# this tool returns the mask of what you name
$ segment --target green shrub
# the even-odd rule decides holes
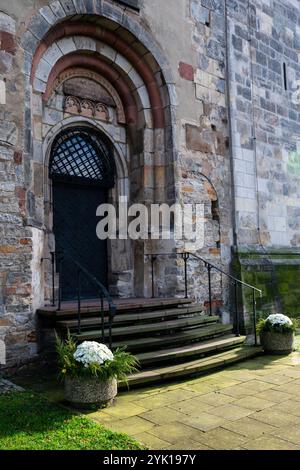
[[[271,314],[266,318],[262,318],[258,321],[257,326],[257,334],[261,334],[263,332],[268,332],[287,333],[294,332],[298,325],[297,319],[292,319],[284,315],[280,314]]]
[[[61,340],[57,335],[56,340],[56,349],[58,356],[60,371],[60,375],[62,378],[68,375],[74,377],[84,377],[89,378],[94,377],[101,381],[105,381],[114,378],[127,382],[127,376],[137,370],[138,361],[136,357],[129,353],[123,348],[119,348],[112,353],[105,345],[94,342],[85,342],[78,346],[69,333],[65,341]]]

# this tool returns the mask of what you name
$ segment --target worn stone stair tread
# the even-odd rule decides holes
[[[118,312],[132,310],[144,310],[144,311],[158,308],[179,306],[183,306],[195,303],[195,299],[191,298],[187,299],[175,298],[167,299],[163,298],[159,299],[126,299],[126,302],[118,299],[115,302],[116,307]],[[37,310],[38,315],[42,317],[58,318],[72,316],[70,317],[77,315],[77,304],[74,300],[69,302],[63,302],[61,310],[57,310],[57,307],[50,306],[46,306]],[[87,313],[91,315],[99,315],[100,302],[95,300],[93,301],[87,301],[82,303],[82,312],[83,314]],[[104,311],[108,312],[108,307],[107,302],[104,302]]]
[[[139,338],[129,339],[118,341],[113,341],[113,348],[115,349],[119,347],[127,346],[129,351],[147,350],[163,348],[169,345],[173,346],[178,345],[183,345],[191,341],[200,340],[204,338],[214,337],[223,335],[227,333],[231,333],[233,328],[232,325],[213,324],[215,325],[204,326],[199,328],[195,328],[191,330],[184,330],[172,335],[154,336]]]
[[[114,318],[113,324],[126,323],[150,320],[153,319],[158,319],[163,320],[166,318],[171,317],[182,316],[192,314],[201,313],[202,306],[198,305],[185,308],[181,308],[183,307],[172,309],[158,310],[147,312],[143,312],[127,314],[116,314]],[[100,312],[98,312],[99,316],[98,318],[93,317],[89,318],[83,317],[81,321],[81,327],[90,327],[97,326],[101,325],[102,321],[100,316]],[[71,320],[61,320],[56,322],[57,327],[72,329],[77,327],[78,322],[75,318]],[[202,315],[202,317],[207,319],[206,323],[210,323],[215,322],[219,320],[219,316],[208,316]],[[106,323],[108,320],[107,315],[104,319]]]
[[[155,332],[159,332],[167,330],[174,330],[191,327],[198,326],[205,323],[206,319],[203,320],[202,316],[200,315],[197,317],[185,318],[152,323],[141,324],[129,326],[118,327],[112,328],[112,336],[131,336],[137,334],[142,334]],[[101,337],[103,331],[99,330],[92,330],[90,331],[85,331],[79,334],[74,335],[77,339],[81,340],[85,340],[96,337]],[[105,337],[109,336],[108,335],[108,331],[106,328],[104,332]]]
[[[147,346],[152,347],[158,346],[158,347],[162,346],[180,344],[185,344],[185,342],[219,335],[223,335],[227,333],[232,333],[233,325],[214,324],[212,325],[204,326],[199,328],[195,328],[191,330],[185,330],[180,332],[176,334],[160,336],[137,338],[130,340],[126,340],[126,344],[124,341],[113,342],[113,347],[115,348],[127,345],[129,349],[133,347],[140,347],[142,348]]]
[[[232,334],[233,335],[223,336],[223,337],[186,345],[180,347],[142,353],[136,355],[142,365],[145,365],[158,362],[162,362],[176,359],[177,358],[184,358],[190,356],[194,356],[208,353],[243,344],[247,336],[240,336],[238,337]]]
[[[223,367],[230,364],[244,360],[262,353],[261,347],[240,346],[228,351],[224,351],[215,355],[179,364],[152,369],[139,372],[130,376],[128,381],[130,386],[159,382],[166,380],[178,378],[195,374],[207,373],[208,371]],[[120,388],[126,385],[122,382],[120,382]]]

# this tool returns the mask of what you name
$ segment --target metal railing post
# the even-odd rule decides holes
[[[151,255],[151,268],[152,284],[152,298],[156,297],[155,296],[154,287],[154,263],[156,259],[156,256]]]
[[[257,334],[256,325],[257,321],[256,302],[256,298],[255,291],[253,288],[252,292],[253,312],[253,319],[254,337],[254,343],[256,347],[257,345]]]
[[[55,306],[55,252],[52,252],[50,253],[51,257],[51,261],[52,277],[52,306]]]
[[[116,311],[116,307],[114,306],[110,306],[109,311],[109,347],[111,350],[112,346],[112,327],[113,319],[115,315]]]
[[[110,346],[112,345],[112,325],[114,317],[116,311],[116,307],[110,294],[105,286],[83,266],[66,251],[57,251],[52,254],[51,252],[52,270],[53,279],[52,282],[53,291],[54,293],[55,282],[54,283],[55,275],[55,268],[57,268],[57,272],[59,276],[58,297],[58,306],[57,311],[60,311],[62,307],[63,291],[63,263],[64,259],[70,260],[75,267],[75,275],[77,272],[77,287],[76,291],[77,295],[77,326],[78,334],[81,334],[82,324],[81,318],[82,302],[82,276],[92,284],[96,285],[100,293],[102,328],[102,340],[105,341],[104,308],[104,297],[109,305],[109,338],[108,338]],[[56,300],[54,294],[52,300]]]
[[[59,280],[58,297],[58,311],[62,310],[61,309],[62,295],[62,286],[63,282],[62,282],[63,264],[63,256],[62,254],[57,256],[59,256],[59,262],[58,260],[59,268]]]
[[[81,332],[81,271],[82,270],[78,269],[77,278],[77,283],[78,281],[77,288],[77,309],[78,327],[78,334],[82,333]]]
[[[189,254],[187,253],[183,253],[184,267],[185,284],[185,297],[187,300],[188,296],[188,292],[187,275],[187,262],[189,258]]]
[[[181,256],[184,261],[184,284],[185,298],[188,298],[187,266],[187,260],[192,257],[204,264],[208,274],[209,308],[209,315],[212,316],[213,305],[212,294],[212,284],[211,271],[214,270],[221,274],[221,285],[223,285],[222,278],[223,274],[229,281],[231,286],[234,286],[234,304],[235,326],[235,330],[236,336],[240,336],[240,321],[238,301],[238,286],[242,286],[246,289],[251,289],[253,296],[253,321],[255,340],[255,344],[257,344],[256,324],[257,320],[256,303],[256,293],[259,293],[262,298],[262,290],[239,279],[228,273],[218,266],[209,262],[203,258],[194,253],[186,251],[187,252],[159,253],[148,253],[147,256],[151,256],[152,287],[152,298],[154,298],[154,261],[160,256]]]
[[[237,285],[237,281],[235,281],[234,284],[234,288],[235,294],[234,292],[235,300],[235,308],[236,326],[236,336],[239,337],[240,335],[240,324],[239,320],[238,305],[238,300]]]
[[[207,264],[208,278],[209,297],[209,313],[211,317],[212,315],[212,299],[211,282],[211,272],[212,266],[209,264]]]
[[[104,313],[103,296],[101,292],[100,296],[101,294],[101,322],[102,338],[102,342],[104,342]]]

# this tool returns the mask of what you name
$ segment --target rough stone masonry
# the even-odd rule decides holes
[[[116,202],[119,195],[126,195],[131,202],[203,203],[205,208],[205,246],[196,253],[264,290],[258,309],[299,313],[300,242],[300,105],[297,91],[300,87],[300,13],[298,0],[149,0],[132,1],[90,0],[15,0],[1,5],[0,25],[0,340],[4,339],[7,351],[7,367],[35,358],[39,351],[36,309],[51,301],[51,266],[48,259],[54,248],[52,187],[49,172],[52,143],[61,131],[79,125],[95,129],[109,139],[114,147],[117,170],[116,186],[109,192],[109,201]],[[185,243],[123,242],[108,247],[108,287],[115,296],[151,296],[150,268],[145,253],[185,249]],[[157,269],[157,295],[181,295],[183,291],[183,266],[181,260],[163,259]],[[207,275],[204,267],[190,261],[188,268],[189,292],[207,307]],[[230,307],[230,289],[224,278],[214,275],[212,288],[215,308]],[[249,314],[250,299],[247,291],[242,291],[244,311]]]

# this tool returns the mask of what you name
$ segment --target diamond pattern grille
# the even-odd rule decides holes
[[[111,146],[94,133],[85,129],[80,129],[76,129],[68,130],[61,133],[56,139],[52,148],[50,167],[50,178],[58,180],[68,180],[74,182],[80,182],[97,184],[108,188],[114,186],[114,177],[115,171],[113,155]]]

